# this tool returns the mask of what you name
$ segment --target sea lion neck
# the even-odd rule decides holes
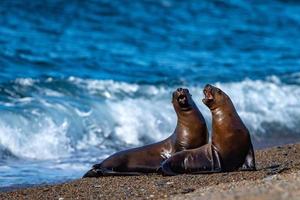
[[[210,109],[212,116],[216,116],[216,117],[224,114],[225,111],[228,110],[225,106],[218,106],[220,107],[216,107],[212,109]]]
[[[200,114],[200,112],[197,108],[196,109],[193,105],[190,110],[185,111],[181,111],[177,112],[177,116],[178,120],[177,119],[177,124],[190,124],[188,123],[191,123],[189,122],[194,120],[194,118],[198,119]]]
[[[213,116],[217,116],[222,114],[224,111],[225,110],[221,107],[216,107],[218,108],[211,109],[211,113]]]
[[[212,117],[212,121],[213,129],[212,135],[220,133],[225,134],[223,130],[215,129],[216,124],[218,128],[219,127],[217,124],[222,124],[222,128],[223,127],[231,126],[231,123],[233,119],[239,119],[239,117],[231,101],[229,101],[227,102],[221,106],[217,107],[216,108],[211,110]],[[231,122],[228,124],[224,124],[225,120],[227,122]]]
[[[212,114],[213,115],[217,115],[221,113],[221,112],[232,111],[236,112],[235,108],[233,104],[229,98],[226,102],[226,103],[223,104],[219,106],[217,106],[213,108],[209,108]]]
[[[175,131],[176,134],[173,135],[173,141],[175,145],[176,151],[181,150],[198,147],[199,146],[207,143],[208,137],[208,131],[207,129],[205,120],[201,113],[198,109],[197,107],[193,107],[192,109],[188,111],[182,112],[178,115],[177,123]],[[203,138],[202,139],[199,144],[199,138]]]

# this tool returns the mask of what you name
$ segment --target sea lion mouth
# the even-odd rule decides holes
[[[211,91],[205,90],[203,91],[205,98],[205,99],[212,100],[214,99]]]
[[[183,94],[180,94],[177,99],[177,101],[180,103],[178,104],[182,104],[187,101],[187,96]]]
[[[184,109],[189,107],[187,96],[183,94],[180,94],[177,99],[178,103],[180,106],[180,107]]]
[[[178,88],[175,93],[175,98],[182,110],[188,110],[190,108],[188,96],[189,92],[188,89]]]
[[[213,95],[212,92],[213,94],[213,89],[211,85],[207,84],[203,90],[204,98],[201,100],[206,104],[212,102],[214,99]]]

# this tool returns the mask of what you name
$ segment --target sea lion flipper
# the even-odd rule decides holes
[[[211,143],[211,147],[212,161],[213,161],[212,164],[212,171],[215,172],[222,172],[222,170],[221,159],[216,147],[212,144]]]
[[[101,169],[92,168],[92,169],[85,173],[83,177],[81,178],[86,178],[99,177],[103,175],[102,171],[101,170]]]
[[[245,159],[245,161],[241,168],[241,170],[255,171],[256,169],[255,159],[254,152],[252,144],[251,144],[247,155]]]
[[[82,178],[90,178],[94,177],[109,176],[134,176],[141,175],[144,173],[134,172],[119,172],[111,170],[109,170],[101,168],[93,168],[86,173],[84,175]]]
[[[105,170],[104,172],[103,170],[103,175],[106,176],[136,176],[144,174],[145,173],[137,172],[120,172],[109,170]]]
[[[185,150],[177,153],[173,155],[162,163],[161,168],[162,174],[165,176],[173,176],[179,174],[186,173],[197,174],[210,173],[221,172],[222,170],[221,161],[218,153],[215,147],[211,144],[207,144],[198,148],[190,150]]]
[[[174,172],[170,167],[170,162],[163,162],[161,165],[160,170],[160,174],[162,174],[164,176],[174,176],[178,174]]]

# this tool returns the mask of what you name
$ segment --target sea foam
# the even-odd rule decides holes
[[[88,152],[97,150],[100,158],[119,150],[142,145],[161,140],[170,135],[176,126],[176,115],[171,103],[171,93],[177,87],[132,84],[107,80],[94,80],[71,77],[65,80],[46,79],[46,81],[29,79],[30,85],[26,79],[16,80],[19,89],[23,91],[25,87],[27,92],[21,97],[10,101],[0,102],[2,106],[0,124],[0,147],[1,154],[9,152],[16,157],[42,160],[68,157],[81,152]],[[299,137],[300,109],[300,87],[295,84],[285,84],[275,76],[271,76],[264,80],[254,80],[246,79],[240,82],[212,83],[226,92],[231,98],[239,114],[249,129],[253,138],[257,140],[264,140],[271,138]],[[204,85],[193,85],[188,87],[193,96],[194,100],[203,114],[208,124],[209,130],[211,125],[211,114],[201,101],[203,97],[202,89]],[[57,82],[73,88],[64,93],[64,89],[56,88]],[[54,92],[42,92],[50,89]],[[7,102],[11,106],[6,106]],[[61,95],[52,95],[57,93]]]

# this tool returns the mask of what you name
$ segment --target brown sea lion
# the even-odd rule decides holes
[[[135,175],[143,173],[152,173],[157,171],[162,161],[166,159],[176,152],[189,149],[200,147],[208,142],[208,132],[205,120],[193,100],[188,90],[186,89],[179,88],[173,92],[172,103],[177,115],[177,125],[173,134],[163,141],[141,147],[118,152],[109,157],[99,164],[94,165],[92,169],[87,172],[83,177],[97,177],[107,175]]]
[[[161,168],[163,175],[175,175],[179,173],[206,173],[210,172],[233,171],[240,168],[244,170],[256,170],[254,153],[250,135],[248,130],[240,118],[230,98],[220,89],[207,84],[203,90],[205,97],[202,101],[210,110],[212,114],[212,142],[201,147],[195,149],[182,151],[175,154],[163,162]]]

